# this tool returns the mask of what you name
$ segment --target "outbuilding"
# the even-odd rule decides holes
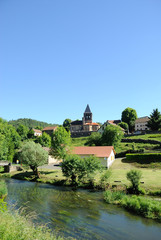
[[[73,149],[73,153],[82,157],[83,158],[92,155],[96,156],[101,162],[101,164],[105,167],[109,168],[111,166],[115,159],[115,155],[116,153],[113,146],[79,146],[81,147],[76,147]]]

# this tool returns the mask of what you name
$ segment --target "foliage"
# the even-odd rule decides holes
[[[105,145],[109,146],[112,146],[117,147],[119,144],[123,136],[123,132],[119,126],[108,125],[105,129],[102,135],[102,145],[107,146]]]
[[[40,144],[35,143],[31,141],[30,142],[26,142],[23,146],[21,150],[20,157],[21,164],[22,163],[28,165],[33,171],[35,175],[35,176],[39,177],[38,167],[44,165],[42,164],[46,164],[48,160],[48,153],[42,148]]]
[[[125,130],[127,131],[128,129],[128,124],[126,122],[122,122],[117,125],[119,126]]]
[[[151,200],[153,199],[148,199],[144,197],[140,197],[135,195],[131,196],[126,195],[122,192],[118,191],[119,192],[112,192],[108,190],[104,194],[104,198],[107,203],[118,204],[120,205],[129,211],[147,218],[155,219],[161,221],[161,204],[159,201]]]
[[[126,174],[128,180],[131,182],[131,186],[130,191],[131,189],[132,193],[137,194],[139,193],[139,189],[140,181],[142,174],[140,170],[129,170],[131,171],[127,172],[127,176]]]
[[[45,122],[35,120],[26,118],[22,118],[24,119],[20,119],[9,121],[8,123],[15,127],[15,128],[19,128],[17,127],[22,124],[23,125],[29,128],[29,129],[32,128],[36,128],[38,125],[40,128],[44,128],[48,126],[57,126],[57,124],[49,124]]]
[[[21,139],[15,128],[7,123],[7,122],[1,119],[0,124],[0,159],[3,160],[7,160],[12,162],[15,152],[16,149],[20,147],[20,141]]]
[[[129,108],[127,108],[122,112],[122,116],[121,118],[122,122],[123,122],[127,123],[129,127],[129,131],[132,132],[134,130],[135,124],[135,120],[137,119],[137,115],[136,110],[133,109],[128,107]]]
[[[113,191],[115,192],[108,190],[106,192],[105,190],[104,197],[104,198],[107,203],[118,204],[123,197],[125,196],[124,192],[120,191]]]
[[[153,131],[158,131],[161,127],[161,115],[159,111],[157,110],[159,109],[154,109],[150,116],[150,120],[148,121],[147,126],[148,127]]]
[[[29,130],[28,127],[24,126],[25,125],[20,124],[17,129],[17,131],[20,136],[22,141],[27,139],[27,135]]]
[[[101,164],[99,160],[96,157],[92,156],[84,158],[82,158],[77,155],[68,155],[62,163],[62,169],[63,175],[72,181],[72,185],[77,185],[77,183],[81,181],[84,177],[88,177],[87,178],[97,170],[101,168]]]
[[[63,123],[63,127],[65,128],[68,133],[70,129],[70,127],[71,119],[65,119]]]
[[[10,212],[5,210],[5,207],[6,203],[4,201],[2,204],[3,204],[2,208],[4,209],[3,213],[1,210],[1,202],[0,203],[0,239],[3,240],[16,240],[14,239],[21,240],[63,240],[63,238],[56,235],[44,226],[41,226],[32,224],[31,220],[32,216],[28,215],[22,216],[21,217],[20,212],[16,211],[13,213]]]
[[[45,132],[44,133],[43,131],[42,136],[36,138],[35,141],[36,142],[40,144],[44,147],[51,147],[51,139],[50,135]]]
[[[88,138],[88,139],[85,145],[92,146],[101,146],[102,139],[100,138],[102,137],[101,134],[102,133],[97,132],[93,132]]]
[[[149,164],[153,162],[161,162],[161,153],[141,153],[143,154],[139,153],[141,154],[126,154],[126,157],[128,161],[135,162],[133,161],[143,164],[143,163],[145,164]]]
[[[101,175],[100,180],[100,184],[102,188],[106,189],[109,185],[109,180],[112,174],[111,170],[107,170]]]
[[[4,198],[0,198],[0,214],[3,212],[7,211],[7,204],[4,200]],[[0,227],[0,229],[1,229],[1,228]]]
[[[60,159],[64,159],[67,153],[68,152],[70,151],[71,143],[71,141],[70,132],[67,132],[63,126],[60,126],[54,131],[51,143],[51,153],[55,158]]]
[[[31,128],[28,132],[27,137],[30,139],[34,139],[34,130]]]
[[[7,195],[7,187],[5,182],[4,181],[0,181],[0,198],[5,197],[3,196]]]

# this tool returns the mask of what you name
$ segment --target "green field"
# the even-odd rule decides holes
[[[161,141],[161,134],[146,134],[144,135],[139,135],[126,137],[126,138],[133,139],[137,139],[152,140]]]

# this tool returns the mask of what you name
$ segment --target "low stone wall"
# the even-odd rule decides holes
[[[11,172],[16,171],[20,171],[23,169],[19,166],[7,165],[5,165],[4,168],[4,172],[10,173]]]

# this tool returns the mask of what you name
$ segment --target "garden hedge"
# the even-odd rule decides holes
[[[144,164],[148,164],[154,162],[161,162],[161,153],[143,153],[145,154],[141,153],[143,154],[126,154],[126,158],[130,163],[130,161],[132,162],[136,162]]]

